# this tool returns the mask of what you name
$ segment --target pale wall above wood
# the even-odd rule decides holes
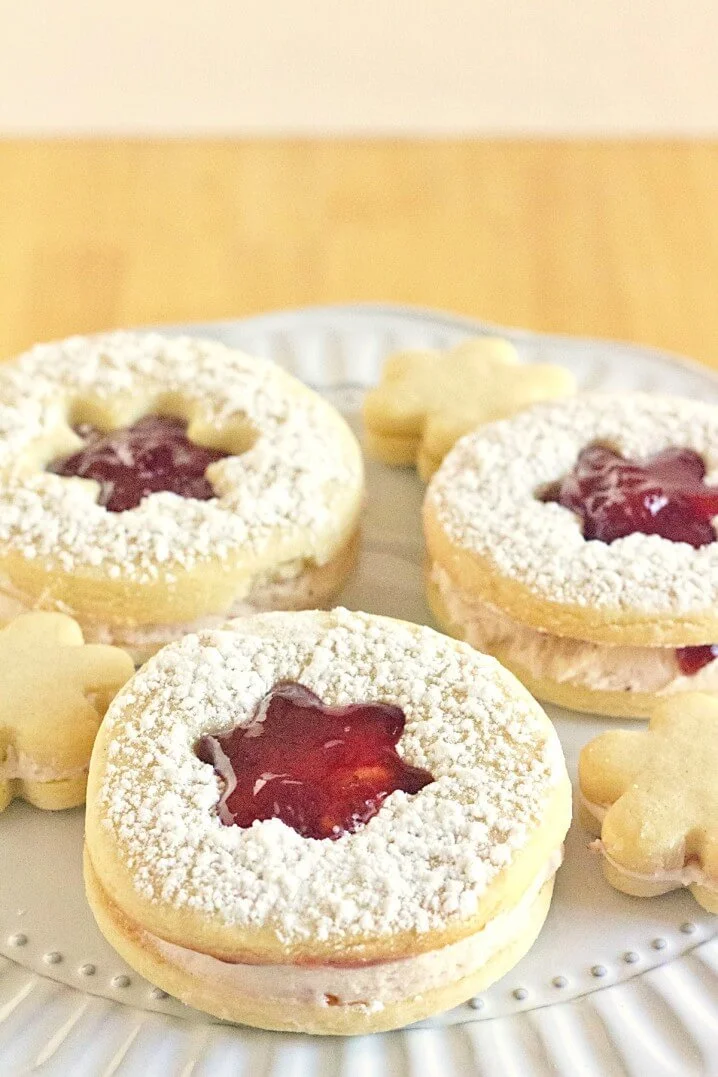
[[[0,133],[159,133],[314,132],[614,134],[718,134],[718,4],[713,0],[369,0],[266,0],[252,5],[230,0],[129,0],[113,5],[79,0],[0,0]]]

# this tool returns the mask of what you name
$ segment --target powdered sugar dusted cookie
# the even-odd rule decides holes
[[[699,903],[710,912],[718,913],[718,697],[693,692],[662,703],[651,718],[647,732],[612,731],[603,734],[583,748],[579,762],[579,776],[584,808],[601,836],[595,847],[603,854],[606,878],[619,890],[639,896],[653,896],[687,885]]]
[[[425,481],[436,471],[445,455],[462,435],[484,424],[510,415],[536,402],[573,393],[576,381],[567,369],[553,364],[520,364],[516,351],[508,341],[497,338],[484,337],[466,340],[447,352],[433,350],[401,352],[390,357],[384,366],[380,385],[365,396],[364,413],[368,449],[379,459],[394,466],[416,464]]]
[[[188,631],[259,609],[321,606],[340,587],[355,561],[364,469],[358,444],[343,419],[330,405],[271,362],[252,358],[217,342],[120,332],[44,345],[0,367],[0,622],[33,608],[61,610],[76,617],[89,641],[120,644],[141,661],[164,643]]]
[[[97,729],[110,701],[135,670],[131,658],[120,649],[99,645],[84,645],[81,629],[70,617],[55,613],[32,613],[21,616],[0,631],[0,811],[18,796],[43,809],[64,809],[84,803],[89,760]]]
[[[630,717],[648,716],[661,697],[693,691],[718,691],[718,543],[715,536],[718,513],[718,407],[697,401],[630,393],[619,395],[585,395],[540,405],[511,419],[487,426],[459,441],[427,490],[424,516],[429,558],[428,595],[440,624],[500,659],[540,698],[585,711]]]
[[[85,872],[88,898],[104,935],[138,971],[184,1001],[219,1016],[266,1028],[349,1034],[397,1027],[462,1001],[506,972],[532,944],[546,915],[570,815],[570,788],[556,731],[530,695],[494,661],[425,627],[338,609],[330,613],[268,613],[187,638],[162,650],[137,674],[109,710],[93,754],[87,815]]]

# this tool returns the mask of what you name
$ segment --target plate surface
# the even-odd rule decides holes
[[[506,978],[472,1003],[408,1030],[350,1041],[326,1040],[266,1033],[220,1025],[157,992],[123,963],[100,936],[85,904],[80,874],[82,811],[44,815],[18,802],[0,816],[0,1073],[7,1076],[29,1072],[82,1075],[141,1074],[145,1077],[198,1074],[294,1077],[448,1077],[452,1074],[539,1075],[561,1073],[661,1075],[714,1073],[718,1016],[718,924],[684,891],[649,901],[628,898],[609,887],[578,823],[572,828],[549,919],[535,947]],[[359,429],[358,410],[364,388],[376,382],[384,355],[399,347],[447,346],[470,334],[492,332],[491,327],[429,312],[366,307],[313,310],[178,329],[216,338],[277,361],[326,394]],[[341,597],[344,605],[430,624],[421,582],[422,542],[418,517],[423,488],[414,473],[370,464],[363,552],[359,569]],[[525,362],[553,360],[571,367],[584,389],[627,388],[679,393],[718,401],[718,378],[703,368],[655,352],[628,346],[499,330],[515,342]],[[599,731],[617,723],[551,708],[573,777],[579,748]]]

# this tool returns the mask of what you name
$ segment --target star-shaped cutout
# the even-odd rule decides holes
[[[429,772],[406,764],[395,748],[406,722],[401,708],[383,703],[360,703],[339,707],[327,706],[308,688],[293,682],[280,682],[261,700],[251,724],[220,735],[203,737],[196,748],[199,759],[213,765],[224,786],[218,808],[223,824],[250,827],[254,821],[278,818],[305,837],[336,839],[364,824],[377,813],[385,797],[398,789],[414,794],[434,779]]]
[[[459,438],[479,426],[511,415],[539,401],[573,394],[576,388],[574,376],[565,368],[550,364],[522,364],[512,344],[502,339],[486,337],[467,340],[447,352],[435,350],[400,352],[386,360],[378,387],[366,395],[363,412],[369,451],[380,460],[399,467],[417,463],[421,476],[427,481]]]
[[[595,443],[582,450],[572,471],[541,494],[544,502],[556,502],[576,513],[583,520],[583,532],[586,539],[609,543],[633,533],[656,534],[673,541],[687,543],[697,548],[717,540],[712,521],[718,513],[718,489],[705,483],[706,465],[700,454],[686,448],[670,448],[644,460],[626,459],[609,447]]]
[[[129,654],[112,646],[85,645],[80,627],[72,618],[58,612],[25,613],[0,630],[0,811],[16,796],[40,807],[68,808],[83,803],[87,769],[97,729],[112,698],[135,671]]]
[[[50,472],[67,478],[72,477],[95,480],[100,486],[98,503],[112,512],[122,512],[136,507],[151,493],[169,491],[188,498],[208,500],[217,496],[205,473],[209,465],[229,455],[220,449],[201,446],[187,437],[187,421],[171,416],[145,415],[131,426],[104,432],[82,424],[75,432],[84,439],[84,446],[71,455],[53,461],[47,466]]]
[[[646,731],[608,731],[590,742],[581,752],[579,763],[580,789],[588,810],[597,817],[605,812],[600,832],[606,876],[613,885],[628,893],[650,896],[687,884],[700,904],[710,912],[718,912],[718,698],[702,693],[691,693],[669,699],[659,706]]]

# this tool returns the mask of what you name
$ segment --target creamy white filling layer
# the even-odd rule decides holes
[[[451,621],[460,627],[467,641],[482,651],[500,647],[508,662],[525,669],[532,678],[550,680],[592,690],[645,692],[668,694],[684,691],[718,691],[718,660],[713,661],[689,678],[680,673],[674,647],[613,646],[557,636],[522,624],[495,607],[461,591],[443,568],[434,563],[431,574]]]
[[[621,876],[635,880],[663,886],[668,890],[689,886],[697,884],[713,893],[718,894],[718,880],[708,875],[700,865],[690,863],[676,869],[664,869],[650,873],[637,872],[626,868],[608,854],[602,841],[598,839],[591,843],[590,848],[603,856]]]
[[[389,1004],[440,988],[463,978],[481,967],[520,935],[530,909],[545,883],[552,879],[562,862],[562,847],[550,855],[544,868],[512,909],[495,917],[480,931],[469,937],[439,949],[408,958],[364,966],[349,967],[344,966],[254,965],[229,962],[167,942],[147,932],[148,941],[168,962],[196,978],[208,982],[215,989],[220,985],[238,996],[256,999],[267,998],[300,1004],[320,1006],[343,1005],[374,1012]]]
[[[18,753],[13,746],[8,746],[4,760],[0,761],[0,781],[21,780],[41,783],[71,780],[84,776],[88,770],[87,766],[63,769],[39,764],[31,757],[23,753]]]
[[[580,798],[582,806],[586,809],[588,813],[596,819],[598,823],[602,825],[604,819],[608,811],[609,806],[595,803],[589,800],[581,793]]]
[[[630,870],[610,856],[600,838],[590,843],[590,848],[604,857],[620,875],[638,881],[665,886],[666,890],[697,884],[712,892],[718,893],[718,880],[708,875],[699,864],[691,863],[672,869],[663,869],[649,873],[643,873]],[[595,803],[589,800],[581,794],[581,802],[585,809],[602,825],[609,809],[608,806]]]

